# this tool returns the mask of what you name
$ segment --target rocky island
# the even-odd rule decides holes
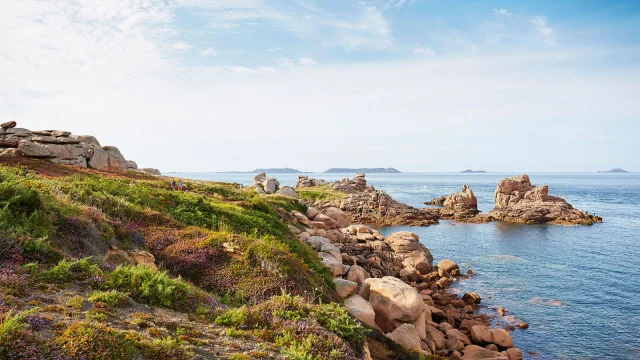
[[[462,173],[487,173],[486,171],[482,170],[475,170],[467,169],[459,172]]]
[[[610,170],[604,171],[598,171],[598,173],[627,173],[629,172],[625,170],[620,168],[615,168]]]

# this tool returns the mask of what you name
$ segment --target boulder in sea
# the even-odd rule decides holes
[[[450,218],[461,219],[473,217],[478,214],[477,203],[477,199],[469,186],[464,185],[461,191],[448,195],[443,203],[443,207],[440,212],[441,216],[444,218]]]
[[[524,174],[520,176],[502,179],[499,183],[494,193],[495,207],[489,214],[490,218],[500,221],[530,224],[546,223],[591,225],[595,222],[601,222],[601,218],[574,208],[562,198],[548,195],[548,185],[535,186],[531,184],[528,175]]]
[[[443,206],[445,201],[447,197],[446,195],[443,195],[424,203],[425,205],[442,206]]]

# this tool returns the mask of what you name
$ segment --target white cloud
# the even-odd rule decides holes
[[[283,50],[283,49],[278,47],[276,48],[272,48],[265,50],[268,52],[279,52]]]
[[[189,44],[184,42],[176,42],[171,45],[171,46],[173,49],[179,52],[184,52],[189,50],[193,47]]]
[[[494,8],[493,11],[500,15],[506,16],[510,16],[513,14],[504,9],[500,9]]]
[[[301,65],[314,65],[319,64],[314,59],[310,58],[299,58],[298,60]]]
[[[203,50],[199,53],[203,56],[214,56],[218,55],[218,53],[215,49],[211,48],[208,48]]]
[[[420,46],[413,48],[413,54],[419,55],[432,56],[436,55],[436,51],[433,50],[427,47],[418,47]]]
[[[544,16],[534,16],[530,21],[530,23],[534,25],[538,32],[546,36],[550,36],[553,35],[553,30],[548,24],[548,19]]]
[[[277,62],[280,66],[287,67],[291,67],[295,66],[295,62],[291,59],[287,58],[281,58],[277,60]]]

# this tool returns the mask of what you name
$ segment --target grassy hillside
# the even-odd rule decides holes
[[[194,181],[186,181],[186,192],[169,191],[168,180],[132,174],[120,176],[30,160],[0,164],[0,359],[140,359],[227,358],[355,359],[361,353],[365,330],[339,306],[330,276],[312,249],[295,238],[280,219],[291,210],[306,211],[297,201],[277,196],[261,197],[251,190],[237,189],[228,184]],[[104,260],[112,248],[123,252],[148,251],[154,255],[159,269],[146,265],[114,265]]]

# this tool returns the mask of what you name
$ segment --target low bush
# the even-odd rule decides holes
[[[119,360],[130,359],[135,353],[134,341],[128,338],[127,333],[112,329],[104,325],[83,321],[70,324],[54,341],[64,355],[74,359],[99,360],[107,359],[114,360]]]
[[[192,358],[192,357],[181,345],[179,341],[170,337],[166,337],[161,339],[147,340],[142,341],[137,344],[141,349],[141,351],[147,358],[157,360],[184,360]]]
[[[98,266],[88,261],[88,259],[83,259],[75,261],[70,261],[63,259],[52,268],[40,274],[40,277],[46,281],[53,282],[66,283],[73,280],[84,280],[89,278],[92,276],[102,274],[102,272]]]
[[[109,306],[125,306],[129,303],[129,299],[126,293],[123,293],[117,290],[112,290],[108,291],[95,291],[89,296],[88,300],[95,303],[101,303],[105,304]]]

